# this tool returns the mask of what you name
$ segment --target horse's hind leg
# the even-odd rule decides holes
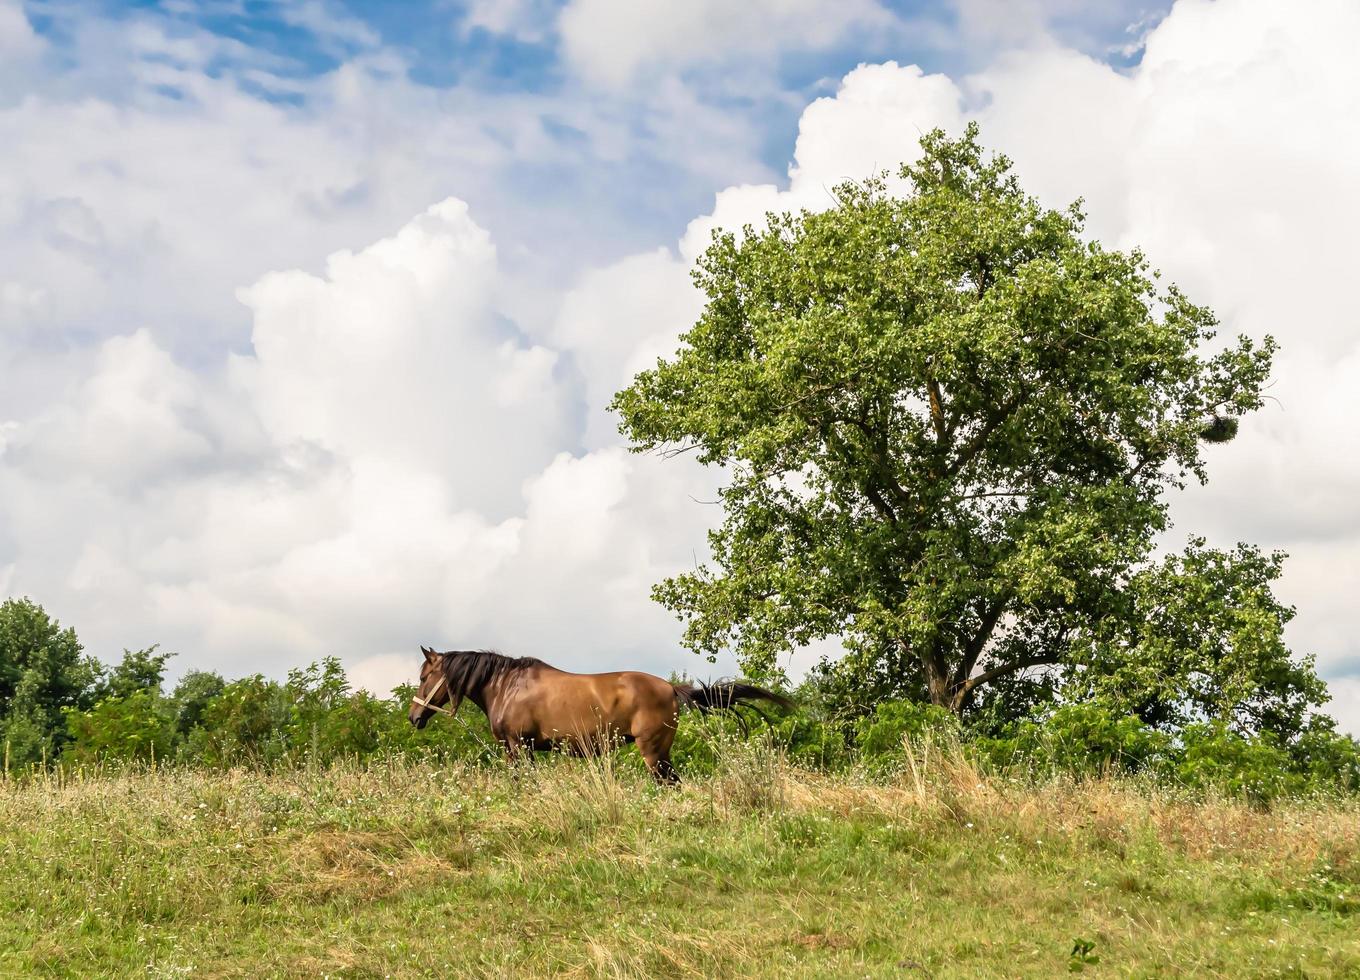
[[[658,783],[664,785],[678,785],[680,778],[670,760],[669,755],[676,729],[661,725],[657,730],[636,737],[636,744],[651,774]]]
[[[653,775],[658,784],[665,785],[678,786],[681,780],[668,756],[663,756],[656,761],[655,765],[650,767]]]

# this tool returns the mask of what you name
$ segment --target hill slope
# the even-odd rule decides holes
[[[723,773],[690,780],[681,791],[657,791],[624,764],[557,760],[514,775],[502,769],[437,768],[408,762],[317,772],[160,772],[3,784],[0,794],[0,974],[182,976],[678,976],[1049,976],[1079,967],[1092,975],[1333,976],[1360,974],[1360,811],[1354,804],[1302,805],[1262,813],[1236,803],[1190,803],[1117,783],[1028,785],[981,777],[958,761],[913,769],[888,786],[792,771],[772,755],[747,746]],[[1071,955],[1078,941],[1092,945],[1085,962]]]

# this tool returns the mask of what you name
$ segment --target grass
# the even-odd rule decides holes
[[[1353,802],[1294,804],[1264,811],[1231,801],[1194,802],[1126,782],[1015,782],[980,775],[958,756],[916,760],[893,782],[824,776],[791,769],[770,749],[744,744],[713,775],[692,778],[678,791],[653,789],[634,767],[620,760],[555,760],[518,771],[400,761],[278,773],[166,771],[11,781],[0,785],[0,975],[163,976],[598,976],[1017,977],[1083,972],[1093,976],[1360,976],[1360,808]]]

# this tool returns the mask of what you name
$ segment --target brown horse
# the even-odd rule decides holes
[[[669,759],[680,707],[690,707],[702,712],[734,708],[762,700],[787,708],[793,704],[784,696],[744,682],[674,684],[654,675],[633,671],[592,674],[567,673],[531,657],[511,658],[489,651],[453,651],[441,653],[422,647],[425,659],[409,715],[411,723],[422,729],[436,711],[453,715],[465,698],[486,712],[493,736],[501,743],[509,759],[514,760],[522,749],[533,751],[560,747],[581,755],[601,752],[621,742],[634,742],[657,782],[674,783],[679,779]]]

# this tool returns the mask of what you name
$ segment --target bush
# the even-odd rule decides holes
[[[117,762],[166,760],[171,756],[176,738],[174,709],[155,689],[143,688],[122,696],[107,697],[90,709],[83,711],[68,709],[66,719],[70,740],[62,754],[63,760],[82,764]]]
[[[1307,774],[1311,787],[1328,788],[1344,792],[1355,792],[1360,789],[1360,741],[1335,731],[1335,723],[1329,718],[1314,716],[1290,749],[1295,769]]]
[[[384,709],[378,719],[378,752],[385,754],[413,754],[439,760],[471,759],[488,760],[499,758],[500,750],[493,738],[485,714],[473,706],[464,704],[453,719],[439,714],[423,729],[417,729],[408,721],[408,708],[416,689],[411,685],[401,685],[394,689],[390,697],[380,702]]]
[[[186,759],[217,767],[249,763],[269,765],[283,760],[288,753],[290,728],[293,718],[293,706],[288,691],[281,685],[258,674],[229,683],[221,694],[211,699],[203,708],[199,726],[191,730],[183,746],[181,756]]]
[[[1244,737],[1220,723],[1187,726],[1183,738],[1183,750],[1175,771],[1176,777],[1186,786],[1202,789],[1214,789],[1231,796],[1244,796],[1258,802],[1270,801],[1284,795],[1305,791],[1308,783],[1307,777],[1296,771],[1289,753],[1273,733],[1263,732],[1253,737]]]
[[[820,718],[808,713],[800,712],[782,719],[775,727],[774,736],[786,749],[789,760],[802,768],[824,771],[843,770],[853,763],[855,755],[850,737],[854,730],[835,718]]]
[[[52,619],[38,604],[26,599],[7,599],[0,604],[0,744],[6,763],[11,769],[55,759],[67,739],[64,709],[90,707],[97,698],[94,689],[101,672],[97,661],[85,655],[75,632]]]
[[[858,725],[855,740],[861,759],[871,771],[892,771],[901,766],[905,758],[904,747],[906,740],[918,741],[926,738],[941,737],[956,741],[962,731],[955,716],[945,708],[922,702],[899,700],[879,704],[873,714],[865,716]]]
[[[1104,706],[1096,704],[1068,704],[1013,726],[1008,734],[1000,737],[975,739],[976,747],[988,761],[999,767],[1023,767],[1041,771],[1057,771],[1086,776],[1115,772],[1133,772],[1155,770],[1164,764],[1173,742],[1169,736],[1145,724],[1135,715],[1118,716]]]

